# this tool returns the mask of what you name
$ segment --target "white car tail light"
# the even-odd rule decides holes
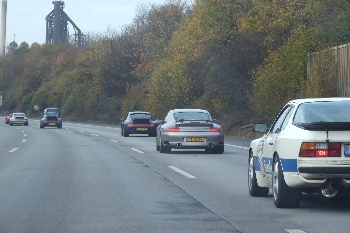
[[[341,143],[333,142],[316,142],[318,143],[310,142],[303,142],[300,148],[299,157],[340,157],[341,155]]]

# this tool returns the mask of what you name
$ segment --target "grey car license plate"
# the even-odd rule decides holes
[[[186,142],[204,142],[207,140],[203,137],[185,137],[184,140]]]

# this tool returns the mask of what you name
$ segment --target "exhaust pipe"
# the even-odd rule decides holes
[[[321,190],[321,192],[324,197],[331,198],[335,197],[338,193],[338,190],[340,186],[340,180],[328,180],[322,185]]]

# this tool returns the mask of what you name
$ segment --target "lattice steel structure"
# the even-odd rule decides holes
[[[74,39],[75,43],[79,46],[86,44],[86,37],[82,33],[78,26],[77,26],[63,10],[65,5],[63,1],[57,0],[52,2],[54,5],[54,9],[46,17],[46,43],[52,43],[58,45],[68,42],[69,38],[68,23],[70,23],[73,27],[75,32],[74,35]]]

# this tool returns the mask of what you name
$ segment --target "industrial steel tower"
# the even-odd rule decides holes
[[[86,44],[85,36],[77,26],[69,17],[63,10],[65,5],[63,1],[59,0],[56,0],[52,2],[54,5],[54,10],[52,10],[46,18],[46,43],[54,43],[55,45],[59,45],[68,42],[69,37],[68,26],[68,22],[73,26],[75,33],[74,32],[75,43],[80,46]]]

